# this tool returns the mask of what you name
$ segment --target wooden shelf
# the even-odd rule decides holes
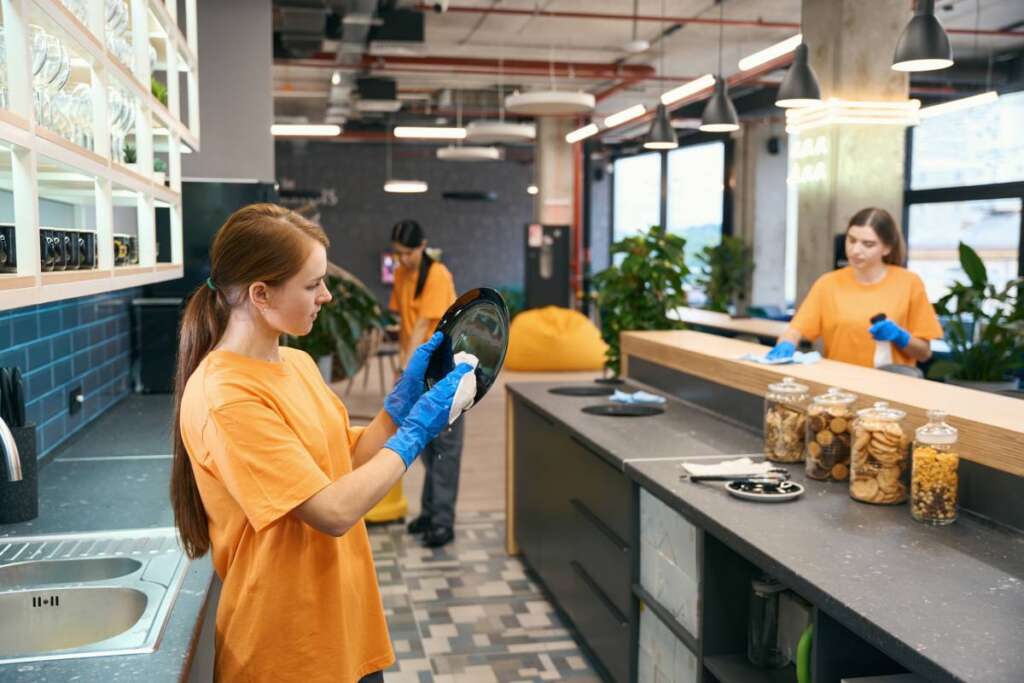
[[[179,264],[160,264],[156,266],[136,266],[118,267],[112,270],[68,271],[45,272],[35,276],[0,274],[0,291],[5,292],[0,299],[0,310],[41,304],[165,281],[183,277],[183,267]]]
[[[1014,475],[1024,475],[1024,404],[1016,399],[840,362],[825,360],[809,365],[790,365],[772,366],[737,360],[744,354],[762,355],[768,351],[766,346],[693,331],[664,331],[660,332],[627,332],[622,334],[623,374],[631,357],[641,359],[758,396],[764,396],[769,385],[788,375],[809,386],[812,394],[820,394],[835,385],[858,395],[858,408],[876,401],[888,401],[892,406],[907,411],[907,427],[911,430],[925,423],[927,410],[938,409],[947,411],[952,425],[960,429],[959,453],[961,457]]]
[[[750,663],[745,654],[731,654],[731,655],[704,657],[704,667],[721,683],[796,683],[797,679],[795,666],[791,664],[776,670],[769,670],[757,668]]]

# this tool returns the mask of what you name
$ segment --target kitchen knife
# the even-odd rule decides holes
[[[24,427],[26,422],[25,409],[25,395],[23,379],[19,368],[15,366],[11,370],[11,390],[9,394],[11,401],[11,413],[14,427]]]
[[[11,425],[14,417],[12,406],[13,402],[10,378],[10,372],[8,368],[0,368],[0,398],[0,416],[6,424]]]

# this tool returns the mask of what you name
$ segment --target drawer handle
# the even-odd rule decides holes
[[[618,623],[621,628],[627,628],[629,624],[627,619],[613,602],[607,597],[602,589],[596,583],[579,563],[571,560],[570,565],[580,578],[591,590],[599,599],[609,611]]]
[[[614,545],[623,553],[628,553],[630,549],[628,544],[624,541],[579,499],[573,498],[570,501],[571,505],[586,519],[602,533]]]

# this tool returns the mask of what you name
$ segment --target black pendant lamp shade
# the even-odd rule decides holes
[[[802,43],[795,48],[794,59],[783,80],[778,90],[775,105],[784,108],[807,106],[821,102],[820,89],[817,78],[809,63],[808,50],[806,44]]]
[[[897,71],[914,72],[944,69],[953,65],[952,51],[948,37],[941,25],[934,15],[934,0],[918,0],[917,8],[914,16],[907,25],[898,42],[893,61],[892,68]]]
[[[702,117],[702,122],[698,130],[705,132],[731,132],[739,129],[739,119],[735,108],[729,97],[728,84],[719,74],[716,78],[714,90],[704,110]]]
[[[647,137],[643,145],[647,149],[661,150],[666,149],[674,149],[678,147],[678,142],[676,133],[671,124],[665,104],[659,103]]]

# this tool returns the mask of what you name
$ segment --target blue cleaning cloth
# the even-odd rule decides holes
[[[739,357],[739,360],[750,361],[762,364],[772,365],[791,364],[811,364],[819,361],[823,358],[820,353],[816,351],[810,352],[795,352],[792,357],[785,358],[769,359],[764,355],[759,356],[754,354],[749,353]]]
[[[663,404],[667,401],[664,397],[641,391],[637,391],[632,393],[616,390],[609,400],[616,403],[631,404]]]

